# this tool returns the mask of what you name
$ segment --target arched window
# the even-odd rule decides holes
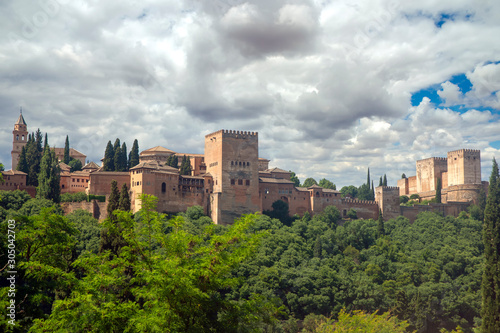
[[[163,194],[164,193],[166,192],[166,184],[164,181],[161,186],[161,190]]]
[[[16,140],[19,140],[19,135],[16,135]]]
[[[25,138],[23,134],[22,136],[22,140],[23,142]]]
[[[316,192],[316,197],[320,197],[320,196],[319,192]]]

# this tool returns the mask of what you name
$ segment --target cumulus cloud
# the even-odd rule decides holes
[[[415,160],[431,156],[443,156],[451,149],[474,148],[483,150],[484,169],[498,150],[489,144],[499,140],[498,133],[500,46],[496,41],[499,34],[500,5],[495,2],[445,1],[402,2],[387,0],[363,1],[355,4],[347,1],[322,2],[310,0],[245,1],[241,0],[133,1],[112,2],[47,0],[36,2],[21,0],[0,4],[0,70],[0,161],[10,166],[11,130],[21,105],[30,130],[48,131],[50,144],[62,146],[67,133],[73,146],[87,154],[90,160],[101,160],[107,141],[118,137],[130,145],[136,137],[142,149],[162,145],[179,152],[202,153],[205,134],[222,128],[259,131],[260,155],[272,159],[271,165],[293,170],[301,177],[329,178],[339,185],[362,184],[369,166],[375,177],[387,173],[391,185],[403,173],[412,174]],[[427,99],[411,104],[413,93],[434,86],[443,102],[440,106]],[[463,91],[450,80],[456,74],[465,74],[472,84],[471,91]]]

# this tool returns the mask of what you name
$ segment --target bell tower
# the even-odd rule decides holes
[[[19,161],[20,155],[23,147],[27,145],[28,136],[27,125],[22,114],[22,108],[21,108],[19,117],[16,122],[14,126],[13,135],[13,148],[11,153],[12,161],[12,170],[15,170]]]

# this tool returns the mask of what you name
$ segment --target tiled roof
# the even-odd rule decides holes
[[[265,171],[266,172],[270,172],[270,173],[274,172],[281,173],[288,173],[290,174],[291,172],[275,167],[276,168],[272,168]]]
[[[318,185],[315,184],[309,187],[307,188],[310,189],[324,189]]]
[[[158,146],[142,151],[140,154],[140,155],[147,154],[162,153],[175,154],[175,152],[164,147],[160,146]]]
[[[263,183],[270,183],[287,184],[293,184],[295,183],[291,181],[286,179],[270,178],[263,177],[259,177],[259,181]]]
[[[2,174],[7,175],[27,175],[27,174],[21,171],[15,170],[10,170],[6,171],[2,171]]]
[[[22,112],[19,116],[19,117],[15,124],[18,125],[27,125],[22,114]]]
[[[69,151],[70,157],[86,157],[86,155],[76,150],[77,149],[70,148],[70,153]],[[52,148],[50,149],[54,149],[56,156],[59,156],[64,155],[64,149],[66,148]]]
[[[178,169],[170,166],[161,164],[156,161],[152,160],[154,161],[146,161],[142,162],[130,169],[131,170],[135,170],[144,168],[158,170],[175,173],[178,173],[179,171]]]
[[[342,192],[335,190],[331,189],[327,189],[323,188],[323,192],[328,193],[335,193],[339,194]]]
[[[100,167],[96,163],[92,161],[92,162],[87,163],[82,169],[99,169]]]

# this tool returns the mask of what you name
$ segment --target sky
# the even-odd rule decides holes
[[[205,135],[221,129],[259,132],[259,156],[271,160],[270,166],[294,171],[303,182],[308,177],[329,179],[339,187],[365,183],[368,167],[376,184],[381,175],[387,174],[388,184],[394,186],[402,174],[415,175],[415,161],[433,156],[445,157],[447,152],[464,148],[481,150],[483,180],[488,180],[493,157],[500,157],[500,2],[495,0],[394,1],[390,0],[338,1],[322,0],[183,0],[133,0],[111,1],[85,0],[6,0],[0,2],[0,159],[9,170],[11,164],[12,130],[21,106],[30,132],[38,129],[48,134],[50,146],[62,147],[67,134],[72,147],[86,154],[88,160],[100,162],[108,141],[118,138],[130,148],[137,138],[141,151],[159,145],[180,153],[203,153]]]

